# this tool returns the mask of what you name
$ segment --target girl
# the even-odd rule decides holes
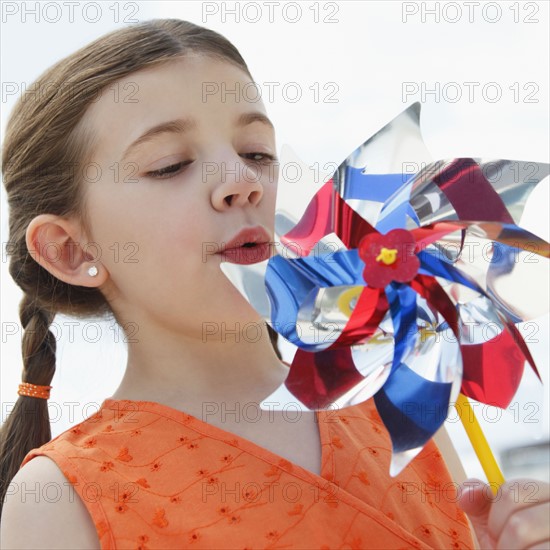
[[[538,483],[535,503],[517,492],[503,491],[501,498],[489,503],[485,486],[457,488],[435,443],[430,442],[412,464],[394,479],[387,474],[392,446],[371,400],[343,410],[301,414],[298,419],[260,409],[258,403],[282,383],[289,372],[276,349],[276,339],[220,270],[220,261],[247,262],[266,260],[272,248],[277,172],[275,133],[262,102],[246,102],[246,86],[254,81],[239,52],[219,34],[179,19],[148,21],[110,33],[51,67],[31,89],[44,92],[20,99],[8,124],[3,154],[3,171],[10,209],[11,275],[25,293],[20,309],[23,337],[24,372],[18,400],[0,435],[2,497],[7,496],[2,513],[1,535],[3,548],[329,548],[474,548],[474,537],[460,503],[470,515],[482,548],[541,548],[548,544],[548,487]],[[46,401],[55,369],[55,340],[49,326],[57,312],[84,319],[97,315],[113,316],[128,334],[128,369],[115,395],[105,399],[97,413],[51,440]],[[105,253],[114,242],[138,244],[137,262],[119,262]],[[62,497],[45,499],[42,489],[54,483]],[[260,337],[249,339],[240,329],[255,322]],[[24,488],[37,484],[39,498],[25,498]],[[129,93],[118,101],[109,89],[112,84]]]

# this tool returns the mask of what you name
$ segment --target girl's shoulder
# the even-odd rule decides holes
[[[0,547],[13,549],[24,548],[47,549],[57,547],[80,549],[98,549],[100,545],[95,525],[85,505],[56,463],[46,456],[36,456],[21,467],[10,484],[3,507],[0,528]]]

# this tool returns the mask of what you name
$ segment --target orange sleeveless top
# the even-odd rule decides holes
[[[435,443],[431,440],[417,457],[395,478],[389,476],[391,441],[371,399],[344,409],[315,412],[322,445],[322,475],[317,475],[252,442],[185,413],[156,402],[107,399],[96,413],[25,456],[21,467],[37,455],[47,456],[58,465],[86,506],[94,522],[102,549],[286,549],[380,549],[475,548],[466,517],[457,505],[458,485],[453,482]]]

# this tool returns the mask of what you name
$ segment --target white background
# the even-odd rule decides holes
[[[434,159],[466,156],[548,162],[549,2],[300,2],[301,15],[286,1],[274,6],[274,21],[270,23],[268,6],[263,2],[239,2],[238,17],[224,10],[235,8],[235,2],[106,2],[82,2],[74,10],[72,23],[68,7],[61,2],[2,2],[2,133],[19,90],[33,82],[48,66],[110,30],[138,20],[165,17],[183,18],[219,31],[237,46],[264,94],[264,102],[277,130],[279,152],[286,145],[307,165],[341,162],[352,150],[414,101],[423,101],[421,122],[424,139]],[[56,371],[50,403],[53,437],[95,412],[104,398],[113,394],[125,370],[126,350],[107,324],[77,324],[72,339],[66,324],[72,319],[56,317],[59,334]],[[536,342],[529,344],[546,385],[542,388],[529,369],[509,411],[478,407],[480,420],[495,451],[548,440],[548,316],[537,322]],[[21,292],[10,277],[4,249],[8,236],[6,195],[2,187],[1,204],[2,261],[1,266],[1,418],[3,422],[15,400],[22,369],[20,327],[13,336],[6,333],[19,323],[18,310]],[[549,241],[548,208],[548,179],[532,195],[521,225]],[[279,205],[299,215],[330,169],[319,180],[292,186],[281,184]],[[457,419],[446,422],[469,475],[484,476]],[[403,97],[402,89],[405,82],[432,90],[447,85],[448,96],[416,93]],[[267,94],[266,82],[278,82],[272,102]],[[471,102],[464,82],[478,82]],[[492,101],[496,86],[483,87],[494,82],[503,94],[499,101]],[[296,82],[303,96],[292,103],[295,85],[283,87]],[[321,100],[337,86],[332,103]],[[454,102],[456,86],[447,83],[457,83],[463,98]],[[310,87],[319,83],[320,96],[317,101]],[[519,98],[509,87],[519,83]]]

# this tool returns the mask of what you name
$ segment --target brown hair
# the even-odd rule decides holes
[[[6,130],[2,158],[3,181],[7,192],[9,213],[9,239],[5,250],[10,259],[9,272],[24,294],[19,307],[20,320],[24,331],[22,341],[23,370],[22,381],[40,385],[50,385],[55,372],[56,358],[56,340],[49,328],[57,312],[81,319],[92,317],[105,318],[115,315],[100,289],[71,285],[56,278],[31,257],[26,245],[26,229],[33,218],[40,214],[77,217],[87,233],[91,234],[84,206],[82,182],[77,176],[91,159],[91,138],[83,132],[81,122],[88,107],[104,88],[135,71],[172,60],[188,53],[201,54],[234,64],[252,78],[248,67],[236,48],[226,38],[211,30],[180,19],[152,19],[108,33],[60,61],[44,72],[20,98],[13,109]],[[11,413],[0,430],[0,513],[7,489],[27,452],[52,440],[47,400],[19,395]],[[279,358],[276,333],[268,326],[271,341]]]

